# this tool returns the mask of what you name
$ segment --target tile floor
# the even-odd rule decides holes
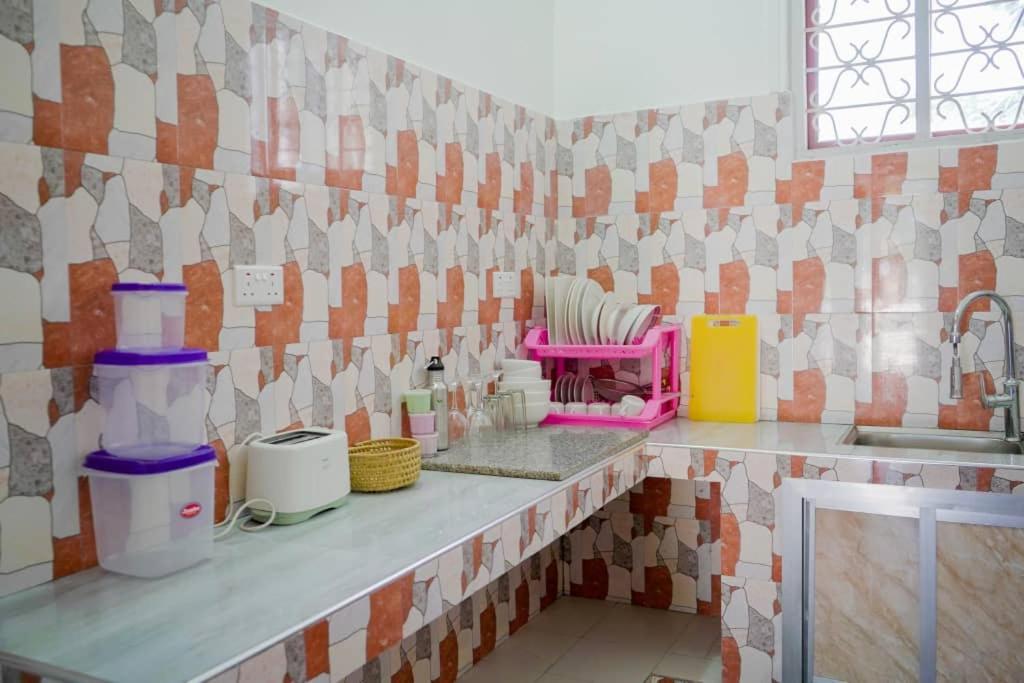
[[[709,683],[721,681],[720,619],[581,598],[563,597],[504,642],[460,679],[460,683],[644,683],[650,675]]]

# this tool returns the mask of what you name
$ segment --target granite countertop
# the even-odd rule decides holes
[[[650,432],[647,444],[654,447],[660,446],[768,453],[780,453],[818,457],[863,459],[927,464],[950,464],[981,467],[1012,468],[1024,468],[1024,456],[1019,455],[879,447],[843,443],[852,425],[776,422],[736,423],[700,422],[681,418],[666,423]],[[892,428],[896,431],[935,434],[957,434],[957,430],[943,430],[908,428]],[[958,432],[963,434],[1001,438],[1001,433]]]
[[[470,441],[464,440],[433,457],[423,458],[423,469],[430,470],[558,481],[565,479],[625,449],[645,443],[649,432],[618,429],[595,429],[579,427],[550,427],[505,432],[489,440]]]

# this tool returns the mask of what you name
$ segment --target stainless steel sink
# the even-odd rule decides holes
[[[889,430],[873,428],[852,427],[842,441],[847,445],[857,445],[901,449],[914,449],[994,454],[1024,455],[1024,446],[1019,442],[1010,442],[998,437],[987,436],[982,433],[940,433],[936,430]]]

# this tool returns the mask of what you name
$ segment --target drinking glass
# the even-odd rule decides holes
[[[457,394],[459,382],[452,382],[448,384],[449,401],[448,399],[449,410],[448,425],[449,443],[451,444],[460,440],[467,434],[469,425],[467,415],[462,412],[458,406]],[[468,394],[467,396],[467,409],[468,407]]]

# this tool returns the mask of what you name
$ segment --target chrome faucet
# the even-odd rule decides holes
[[[1005,354],[1003,388],[1003,393],[992,395],[988,394],[983,384],[980,388],[980,401],[987,408],[1004,408],[1005,440],[1010,441],[1021,441],[1020,387],[1021,383],[1017,376],[1016,362],[1014,352],[1014,337],[1012,313],[1009,305],[1003,297],[991,290],[979,290],[965,296],[958,305],[953,315],[951,338],[953,352],[951,369],[950,390],[951,398],[963,399],[963,378],[959,354],[961,320],[970,304],[981,298],[987,298],[994,302],[1001,311],[1000,321],[1005,344]]]

